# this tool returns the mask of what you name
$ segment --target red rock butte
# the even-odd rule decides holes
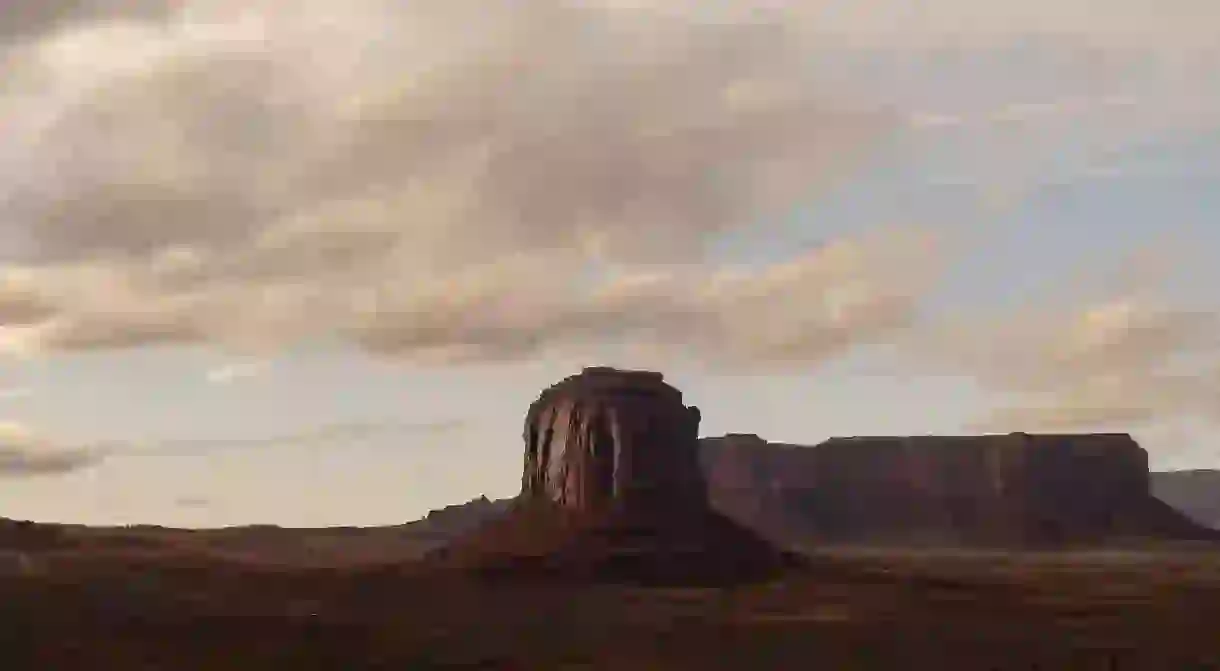
[[[506,514],[427,558],[431,563],[497,577],[537,577],[660,584],[724,584],[764,579],[800,562],[797,556],[780,550],[752,531],[711,508],[699,456],[699,409],[684,405],[681,392],[664,381],[661,373],[589,367],[543,391],[527,412],[524,430],[525,453],[521,492]]]
[[[593,513],[615,507],[702,506],[708,497],[699,461],[698,425],[701,417],[698,408],[684,406],[681,392],[665,382],[661,373],[587,367],[581,374],[570,377],[544,391],[530,407],[525,424],[526,451],[521,496],[550,502],[577,513]]]

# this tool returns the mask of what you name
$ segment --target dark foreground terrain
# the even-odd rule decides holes
[[[808,568],[767,584],[718,590],[507,582],[481,584],[464,574],[419,573],[403,568],[286,569],[229,562],[165,549],[108,551],[48,550],[0,557],[0,669],[240,670],[245,669],[807,669],[1220,669],[1220,554],[1189,549],[1031,554],[857,551],[823,552]]]

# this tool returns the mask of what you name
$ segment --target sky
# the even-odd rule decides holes
[[[478,496],[513,496],[520,485],[523,413],[542,388],[590,364],[661,370],[703,412],[702,434],[753,433],[784,442],[814,443],[834,435],[1042,431],[1129,431],[1148,449],[1154,469],[1220,467],[1220,324],[1217,319],[1220,188],[1220,8],[1202,0],[1028,0],[1024,3],[628,0],[297,0],[83,2],[51,0],[0,10],[0,436],[0,516],[58,522],[209,527],[257,523],[302,526],[397,524]]]

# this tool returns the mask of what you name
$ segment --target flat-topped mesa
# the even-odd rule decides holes
[[[754,436],[732,435],[703,441],[708,477],[716,507],[776,537],[795,534],[803,538],[847,542],[902,541],[1004,545],[1083,543],[1122,539],[1204,539],[1216,537],[1151,496],[1147,452],[1128,434],[1012,434],[999,435],[834,438],[810,447],[769,443]]]
[[[543,391],[528,410],[523,436],[526,446],[522,485],[522,500],[545,500],[574,512],[595,512],[614,507],[650,509],[660,506],[706,506],[707,495],[698,457],[699,409],[683,405],[682,392],[666,383],[661,373],[589,367]]]

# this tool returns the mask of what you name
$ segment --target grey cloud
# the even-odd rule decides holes
[[[887,278],[881,267],[794,271],[826,264],[814,257],[749,271],[756,279],[787,271],[776,287],[755,290],[747,281],[723,296],[710,288],[720,270],[704,266],[704,245],[732,227],[754,226],[854,170],[873,143],[901,124],[884,112],[864,110],[815,85],[798,32],[776,19],[704,23],[691,16],[534,0],[508,5],[469,0],[394,3],[358,0],[339,13],[327,2],[300,2],[288,13],[272,2],[252,2],[243,14],[209,3],[188,3],[158,30],[49,36],[27,47],[27,63],[44,75],[0,102],[32,137],[0,160],[22,166],[24,176],[0,196],[0,212],[47,307],[23,317],[29,327],[6,337],[10,349],[28,352],[206,342],[263,353],[297,340],[340,335],[370,352],[389,356],[478,361],[539,356],[557,347],[626,341],[700,348],[709,357],[817,359],[864,340],[884,338],[911,320],[914,270]],[[660,273],[652,287],[636,280]]]
[[[995,411],[975,424],[976,428],[1001,431],[1024,430],[1096,430],[1104,428],[1129,430],[1132,426],[1147,427],[1168,420],[1200,420],[1213,423],[1220,422],[1220,375],[1214,365],[1189,373],[1146,373],[1123,376],[1115,375],[1076,379],[1055,390],[1030,397]]]
[[[174,502],[176,506],[183,508],[196,509],[207,508],[211,506],[211,500],[205,497],[178,497]]]
[[[857,4],[837,6],[835,12],[826,12],[823,4],[791,0],[783,0],[779,4],[806,15],[813,35],[857,47],[878,46],[889,48],[979,47],[1033,40],[1060,40],[1085,45],[1093,49],[1121,49],[1166,54],[1206,54],[1215,47],[1210,30],[1217,18],[1216,8],[1205,0],[1167,0],[1160,5],[1141,0],[1117,0],[1107,3],[1105,13],[1099,13],[1091,0],[1036,0],[1015,4],[985,4],[963,0],[931,0],[918,6]]]
[[[890,230],[855,239],[842,239],[785,262],[736,269],[694,266],[634,266],[591,268],[583,256],[564,251],[510,257],[498,263],[467,266],[436,275],[417,275],[409,268],[380,268],[366,264],[346,278],[253,283],[230,280],[176,292],[165,288],[166,269],[109,264],[52,271],[44,278],[58,302],[56,315],[28,331],[25,346],[35,351],[112,348],[207,341],[268,354],[278,346],[298,339],[337,334],[375,355],[449,362],[473,362],[531,358],[569,347],[622,344],[689,350],[705,360],[757,365],[816,361],[834,356],[859,343],[885,341],[912,325],[919,300],[934,282],[941,258],[932,239],[917,231]]]
[[[356,148],[330,172],[350,189],[426,173],[436,164],[474,161],[469,187],[480,196],[474,206],[483,243],[529,246],[573,244],[576,223],[607,229],[616,253],[682,255],[705,235],[736,226],[784,201],[756,202],[763,177],[800,178],[805,191],[824,181],[827,163],[841,171],[884,126],[882,119],[840,111],[801,88],[798,54],[784,32],[743,25],[693,31],[688,25],[637,37],[642,42],[625,49],[625,37],[603,32],[590,16],[567,17],[578,25],[552,33],[545,22],[523,26],[519,17],[505,22],[506,40],[494,44],[496,59],[471,65],[437,84],[434,98],[405,94],[369,108],[351,140]],[[788,87],[788,95],[752,109],[725,103],[727,87],[758,82],[767,76]]]
[[[133,442],[109,441],[90,446],[62,444],[17,424],[0,423],[0,477],[25,477],[66,474],[88,469],[114,458],[186,457],[205,456],[219,451],[309,447],[334,448],[362,440],[388,436],[439,436],[462,431],[470,425],[466,421],[454,419],[428,422],[382,421],[359,421],[312,427],[293,433],[269,437],[228,439],[172,439]]]
[[[266,361],[241,361],[219,366],[207,371],[204,379],[214,384],[229,384],[240,380],[258,377],[268,372],[272,366]]]
[[[983,381],[1010,388],[1036,391],[1070,385],[1079,380],[1116,375],[1144,376],[1157,372],[1181,355],[1213,351],[1220,342],[1217,314],[1187,309],[1177,310],[1125,299],[1118,299],[1082,306],[1074,312],[1048,310],[1044,312],[1022,311],[1018,317],[989,324],[960,325],[949,328],[941,334],[944,345],[957,351],[943,353],[964,364]]]
[[[984,417],[969,424],[969,429],[989,432],[1097,430],[1103,428],[1142,426],[1173,413],[1174,409],[1160,402],[1145,389],[1119,387],[1108,390],[1086,388],[1068,390],[1047,395],[1039,400],[1031,399],[994,410]]]
[[[62,451],[52,454],[44,454],[34,453],[17,448],[0,445],[0,477],[16,477],[65,474],[89,468],[100,462],[101,456],[87,450]]]
[[[361,0],[326,20],[361,35],[361,58],[316,25],[255,3],[262,41],[225,40],[221,27],[205,34],[185,17],[157,36],[130,36],[151,41],[146,66],[99,72],[89,93],[46,113],[52,120],[26,158],[37,179],[13,197],[16,219],[29,222],[33,258],[65,259],[105,252],[146,253],[163,246],[238,243],[268,229],[333,210],[337,204],[363,202],[368,215],[394,230],[424,260],[483,261],[503,249],[569,246],[579,225],[608,230],[617,254],[688,256],[705,235],[750,222],[842,172],[897,120],[847,107],[813,90],[800,45],[783,25],[704,25],[689,20],[647,21],[626,13],[540,0],[505,6],[483,2],[390,4]],[[455,203],[447,219],[391,194],[411,188]],[[54,93],[45,93],[19,103],[52,110]],[[218,24],[242,35],[238,15]],[[382,33],[401,36],[404,41],[380,40]]]
[[[15,3],[6,9],[0,24],[0,48],[6,43],[32,40],[61,29],[84,26],[94,22],[123,20],[130,21],[155,21],[167,19],[180,3],[175,0],[127,0],[123,2],[97,2],[93,0],[41,0],[37,2]]]
[[[17,424],[2,422],[0,426],[0,478],[62,475],[86,469],[96,465],[106,456],[103,450],[69,445],[60,445]]]
[[[129,443],[114,451],[115,456],[150,457],[204,456],[218,451],[310,447],[330,448],[381,436],[423,436],[442,435],[461,431],[468,427],[468,422],[456,419],[425,422],[382,420],[357,421],[310,427],[297,432],[265,437],[229,439],[170,439]]]
[[[501,267],[495,273],[466,275],[429,293],[390,296],[374,305],[352,337],[374,353],[411,358],[480,361],[523,358],[591,344],[637,346],[684,352],[715,366],[760,366],[819,362],[863,342],[885,342],[913,324],[916,304],[936,278],[936,246],[920,232],[890,230],[860,239],[835,241],[788,262],[759,268],[726,269],[645,267],[624,271],[582,288],[578,278],[558,271],[558,263]]]
[[[0,327],[6,327],[36,324],[52,316],[57,310],[49,299],[38,290],[37,286],[22,278],[0,274]]]
[[[103,254],[146,255],[171,246],[213,246],[245,242],[263,226],[273,207],[260,201],[259,174],[277,151],[274,142],[292,122],[292,113],[271,111],[265,99],[272,85],[271,72],[260,59],[222,56],[210,57],[184,55],[150,72],[124,75],[91,95],[87,102],[59,112],[30,150],[40,157],[29,162],[48,173],[45,178],[29,182],[10,197],[10,216],[27,225],[28,255],[44,261],[64,261]]]
[[[1157,297],[1156,287],[1162,277],[1164,257],[1150,265],[1147,258],[1129,259],[1122,272],[1106,277],[1090,297],[1061,300],[1058,305],[1035,301],[1000,318],[968,314],[923,333],[914,358],[938,370],[955,370],[974,377],[987,389],[1016,395],[1012,403],[979,420],[975,428],[1028,429],[1081,429],[1152,424],[1165,420],[1219,421],[1220,371],[1220,313],[1214,306],[1173,304]],[[1080,286],[1061,287],[1061,298],[1079,292]]]
[[[25,399],[34,395],[34,389],[27,387],[0,387],[0,401],[9,401]]]

